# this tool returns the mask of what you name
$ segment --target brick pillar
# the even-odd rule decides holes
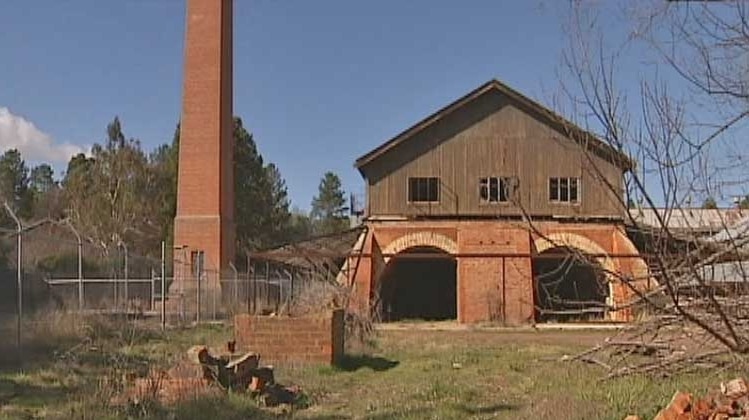
[[[357,270],[354,277],[352,294],[350,298],[350,304],[349,309],[357,313],[364,315],[368,314],[372,307],[372,298],[377,286],[376,282],[383,270],[385,264],[381,249],[374,234],[374,230],[369,230],[363,248],[363,253],[370,256],[362,256]]]
[[[655,282],[650,279],[647,265],[642,258],[628,258],[620,257],[614,259],[616,269],[620,276],[627,278],[638,291],[645,292],[651,287],[653,287]],[[629,239],[624,231],[623,227],[616,227],[613,231],[612,251],[614,254],[633,255],[639,254],[639,252]],[[614,303],[617,305],[625,305],[630,303],[637,298],[637,294],[628,286],[619,281],[619,277],[614,279],[613,292]],[[610,313],[611,321],[632,321],[634,317],[634,312],[631,307]]]
[[[462,323],[470,323],[494,321],[512,325],[532,322],[533,312],[532,277],[530,259],[522,257],[471,257],[458,257],[458,320]],[[530,244],[529,234],[523,230],[488,224],[462,227],[458,234],[460,253],[512,254],[529,252]]]
[[[184,60],[183,104],[180,136],[177,208],[174,230],[174,245],[183,249],[175,254],[175,282],[189,300],[195,285],[191,264],[193,252],[203,251],[205,275],[201,288],[208,293],[219,291],[218,274],[234,259],[235,251],[233,161],[232,32],[232,0],[188,0]]]

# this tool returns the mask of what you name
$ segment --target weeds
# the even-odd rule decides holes
[[[388,331],[379,333],[376,350],[365,353],[349,353],[340,367],[276,368],[277,381],[295,385],[306,391],[287,409],[269,409],[248,395],[231,393],[184,402],[173,406],[162,406],[149,391],[123,404],[114,405],[134,376],[144,376],[148,369],[166,369],[193,344],[222,345],[232,331],[226,326],[209,326],[160,332],[140,323],[107,318],[69,318],[64,314],[49,314],[61,327],[36,329],[64,342],[63,350],[49,350],[55,344],[52,338],[27,336],[30,342],[42,343],[48,350],[28,349],[37,358],[28,360],[22,375],[15,368],[0,370],[0,418],[99,419],[232,419],[292,417],[297,418],[467,418],[569,418],[620,419],[629,412],[652,416],[676,389],[698,392],[721,378],[685,375],[656,382],[638,376],[600,382],[600,369],[594,366],[556,362],[560,356],[580,350],[604,338],[605,334],[570,332],[518,333],[470,331]],[[723,380],[734,372],[722,372]]]

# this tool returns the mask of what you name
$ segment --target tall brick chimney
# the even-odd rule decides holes
[[[198,278],[201,282],[201,289],[207,291],[220,291],[219,274],[234,259],[235,249],[233,158],[233,51],[232,40],[233,0],[187,0],[183,100],[180,135],[176,218],[174,222],[174,266],[175,284],[186,300],[190,300]]]

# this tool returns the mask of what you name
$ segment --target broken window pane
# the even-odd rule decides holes
[[[506,202],[508,194],[507,195],[508,182],[508,178],[500,178],[500,182],[499,201],[502,202]]]
[[[569,201],[568,188],[568,178],[560,178],[559,181],[559,201],[565,202]]]
[[[499,199],[499,191],[498,178],[493,177],[489,179],[489,189],[490,197],[489,201],[492,202],[497,202]]]
[[[549,199],[553,201],[558,201],[559,199],[559,179],[557,178],[550,178],[549,187]]]
[[[481,178],[480,181],[479,191],[480,199],[483,202],[487,202],[489,199],[488,182],[488,178]]]
[[[569,183],[570,181],[569,188],[569,201],[572,202],[578,202],[578,182],[579,182],[578,178],[570,178]]]

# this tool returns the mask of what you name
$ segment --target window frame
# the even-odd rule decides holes
[[[550,203],[554,204],[571,205],[580,205],[582,200],[582,183],[580,177],[549,177],[547,187],[548,199]],[[575,200],[572,199],[573,193],[574,190]],[[554,187],[556,184],[556,190]]]
[[[440,203],[441,195],[441,181],[439,177],[433,176],[409,176],[407,179],[406,191],[408,204],[414,204],[418,205],[425,204],[436,204]],[[436,200],[431,200],[430,197],[432,191],[431,187],[435,188],[434,191],[436,195]],[[412,194],[412,182],[416,182],[416,195]],[[418,199],[421,194],[418,194],[423,187],[425,200]],[[429,184],[434,181],[434,186]],[[423,179],[423,184],[419,183]],[[414,198],[418,198],[415,201]]]
[[[479,205],[506,205],[511,204],[511,186],[515,184],[517,177],[509,176],[486,176],[479,178]],[[493,184],[496,184],[496,195],[492,193]],[[486,193],[484,195],[484,188]]]

